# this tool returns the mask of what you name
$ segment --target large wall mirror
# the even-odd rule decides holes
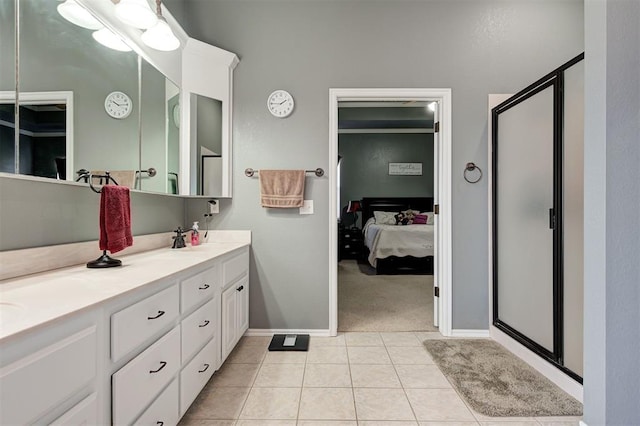
[[[35,176],[39,178],[73,181],[79,178],[78,170],[122,172],[128,186],[144,191],[184,195],[231,196],[230,185],[224,186],[212,180],[223,181],[222,173],[232,173],[227,167],[205,184],[217,189],[204,193],[201,186],[190,184],[194,176],[200,176],[201,171],[196,161],[189,161],[180,157],[198,148],[198,139],[207,140],[211,135],[181,131],[181,122],[189,123],[189,108],[181,108],[182,63],[182,57],[190,39],[167,13],[170,23],[182,31],[181,48],[177,53],[155,51],[140,44],[140,30],[131,29],[118,22],[113,13],[113,3],[105,0],[78,0],[102,23],[113,30],[132,50],[128,52],[113,50],[98,44],[91,35],[93,31],[75,25],[64,19],[56,9],[60,2],[48,0],[5,0],[0,3],[0,41],[3,54],[0,67],[0,172]],[[106,106],[108,94],[120,91],[131,100],[132,108],[121,117],[110,116]],[[215,59],[205,58],[200,72],[209,73],[208,85],[227,87],[231,84],[229,73],[220,82],[211,82],[217,66],[229,70],[228,65],[217,63]],[[231,88],[217,98],[218,106],[211,122],[223,123],[223,106],[230,108]],[[221,144],[231,144],[230,133],[217,130],[215,138]],[[16,79],[20,106],[16,133],[15,114]],[[203,52],[199,50],[189,55],[191,61],[202,61]],[[231,149],[219,147],[211,151],[227,156]],[[15,32],[16,7],[19,3],[19,34]],[[237,64],[236,56],[206,44],[210,48],[232,55]],[[17,55],[18,75],[14,73]]]

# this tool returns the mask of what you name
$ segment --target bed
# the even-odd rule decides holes
[[[376,223],[374,217],[374,212],[387,212],[393,214],[410,209],[422,212],[433,212],[433,197],[390,197],[380,198],[368,197],[362,199],[363,225],[365,256],[371,265],[376,269],[376,274],[421,273],[433,274],[433,260],[434,248],[433,225],[422,224],[418,225],[396,225]]]

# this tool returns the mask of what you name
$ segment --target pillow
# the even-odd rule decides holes
[[[405,216],[411,217],[420,214],[420,211],[411,209],[409,209],[402,212],[406,215]]]
[[[413,219],[413,224],[427,224],[428,218],[428,216],[423,214],[417,214]]]
[[[429,225],[434,225],[434,220],[435,216],[434,212],[422,212],[421,215],[423,215],[427,216],[427,220],[426,224]]]
[[[376,224],[381,225],[396,225],[396,222],[395,213],[391,212],[378,211],[374,211],[374,217],[376,221]]]

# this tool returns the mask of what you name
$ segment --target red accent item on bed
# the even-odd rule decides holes
[[[428,216],[426,215],[419,214],[414,216],[412,224],[427,224]]]

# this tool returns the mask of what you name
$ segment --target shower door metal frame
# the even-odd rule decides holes
[[[564,71],[584,59],[584,52],[493,108],[491,112],[492,122],[492,194],[492,224],[493,238],[492,251],[493,273],[493,325],[549,362],[580,383],[582,383],[582,377],[564,366],[563,351],[564,334],[563,289],[563,161],[564,144],[563,140],[564,118]],[[534,96],[549,87],[553,87],[553,203],[550,209],[549,218],[549,225],[553,232],[553,290],[553,351],[549,350],[505,322],[499,318],[498,281],[498,178],[498,144],[499,114],[504,112]]]

